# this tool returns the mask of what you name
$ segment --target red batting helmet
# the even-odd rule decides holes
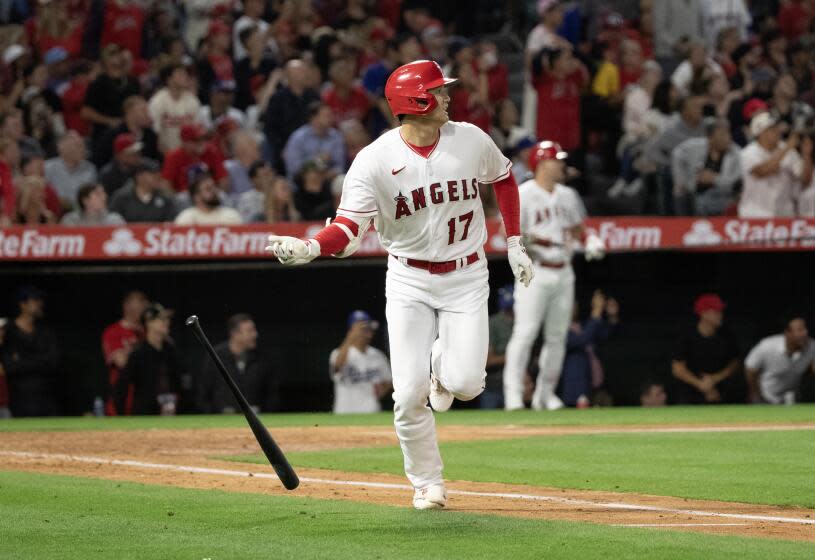
[[[541,161],[550,160],[566,160],[567,154],[557,142],[547,141],[542,141],[534,146],[529,153],[528,160],[529,170],[534,173]]]
[[[400,66],[391,73],[385,85],[385,97],[394,116],[406,114],[417,115],[429,114],[436,108],[437,104],[434,96],[427,91],[456,82],[458,80],[444,77],[441,67],[435,62],[427,60],[419,60]]]

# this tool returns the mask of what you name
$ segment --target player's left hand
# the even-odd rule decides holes
[[[606,248],[605,243],[601,238],[594,234],[589,234],[584,243],[585,257],[587,261],[604,259]]]
[[[265,250],[277,257],[280,263],[284,265],[296,265],[305,264],[313,260],[320,255],[320,248],[319,243],[314,240],[303,240],[295,237],[270,235],[268,238]]]
[[[522,283],[527,288],[534,275],[534,271],[531,260],[528,255],[525,248],[521,242],[520,236],[512,236],[507,239],[508,254],[508,258],[511,269],[516,279]]]

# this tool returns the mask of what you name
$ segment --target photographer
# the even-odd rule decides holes
[[[812,155],[813,141],[808,135],[801,139],[800,132],[794,131],[784,144],[781,140],[782,131],[777,120],[770,112],[763,111],[753,116],[750,125],[750,135],[754,140],[741,151],[741,160],[743,191],[738,209],[739,218],[765,218],[794,216],[796,212],[796,196],[800,185],[809,185],[813,172]],[[797,150],[799,143],[801,149],[799,154]]]

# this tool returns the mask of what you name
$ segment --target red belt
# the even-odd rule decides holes
[[[556,262],[548,261],[540,259],[536,259],[535,262],[537,265],[548,268],[559,269],[566,267],[566,262]]]
[[[408,258],[399,260],[412,267],[426,270],[431,274],[443,274],[451,272],[459,268],[470,265],[478,261],[480,257],[477,251],[461,259],[442,262],[433,262]]]

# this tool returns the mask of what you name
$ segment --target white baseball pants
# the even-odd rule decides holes
[[[438,335],[441,354],[437,361],[440,365],[436,372],[441,384],[460,400],[471,400],[483,392],[488,348],[488,311],[487,304],[489,293],[487,262],[482,253],[478,263],[444,274],[431,274],[427,271],[408,266],[393,257],[389,257],[386,284],[386,314],[389,332],[394,393],[394,422],[404,457],[405,472],[412,485],[418,489],[443,482],[443,465],[437,443],[434,416],[429,406],[431,350]]]
[[[542,327],[544,344],[539,357],[539,371],[532,403],[534,409],[543,409],[548,398],[553,396],[559,379],[565,354],[566,338],[572,315],[575,279],[571,265],[558,269],[535,265],[535,275],[528,288],[516,282],[514,293],[514,323],[512,335],[506,349],[505,366],[503,374],[505,405],[506,410],[523,408],[524,377],[526,373],[532,347]]]

